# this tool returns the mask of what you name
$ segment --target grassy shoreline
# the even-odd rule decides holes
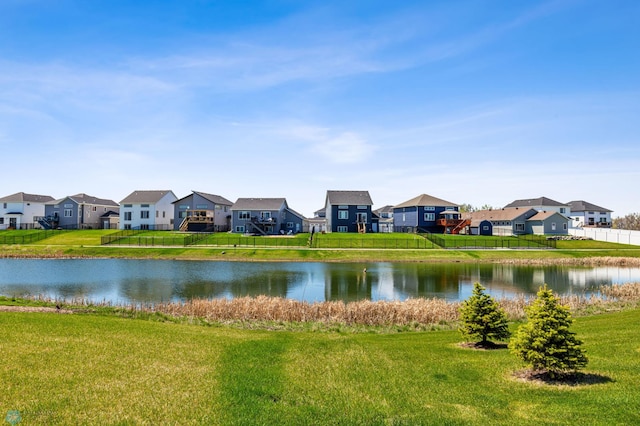
[[[577,318],[573,328],[582,340],[591,362],[575,385],[547,385],[524,382],[517,377],[523,366],[506,350],[478,351],[461,347],[461,335],[455,330],[387,334],[334,332],[249,330],[217,326],[198,327],[183,323],[125,319],[109,315],[64,315],[48,313],[0,312],[0,346],[4,360],[0,375],[4,388],[0,396],[0,411],[19,415],[25,424],[203,424],[226,425],[255,424],[361,425],[414,424],[636,424],[640,419],[638,415],[640,361],[637,356],[640,337],[631,324],[640,322],[640,308]]]

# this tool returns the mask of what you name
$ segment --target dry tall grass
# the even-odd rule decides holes
[[[175,317],[201,319],[211,323],[240,322],[320,323],[330,325],[399,326],[426,326],[442,324],[454,324],[458,319],[460,302],[448,302],[442,299],[410,299],[403,301],[371,301],[365,300],[346,303],[335,301],[312,303],[282,298],[260,296],[229,299],[198,299],[182,302],[119,306],[118,308],[133,312],[159,313]],[[595,312],[616,309],[620,306],[640,306],[640,283],[630,283],[621,285],[601,286],[598,294],[589,297],[581,296],[560,296],[561,303],[568,306],[574,312]],[[524,295],[516,298],[497,300],[511,321],[525,318],[525,307],[531,303],[534,297]],[[95,304],[85,300],[61,301],[56,299],[53,303],[64,303],[66,308],[80,307],[79,311],[91,306],[113,306],[108,303]],[[34,297],[36,301],[47,302],[41,297]]]
[[[249,297],[230,299],[194,300],[183,303],[174,303],[158,304],[144,309],[175,316],[202,318],[210,322],[241,321],[314,322],[329,324],[337,324],[379,326],[421,324],[426,325],[450,323],[458,320],[459,302],[448,302],[442,299],[410,299],[403,301],[371,301],[365,300],[347,303],[339,302],[321,302],[311,303],[287,299],[261,296],[254,298]],[[560,301],[574,312],[588,308],[603,308],[619,301],[640,302],[640,282],[621,285],[605,286],[600,287],[600,295],[584,296],[561,296]],[[512,321],[525,318],[525,308],[534,298],[521,296],[517,298],[499,300],[500,305]]]

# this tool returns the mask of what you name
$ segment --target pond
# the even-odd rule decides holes
[[[66,300],[79,299],[94,302],[108,302],[117,304],[183,301],[195,298],[229,298],[264,295],[307,301],[402,300],[421,297],[427,298],[436,297],[454,301],[466,299],[471,293],[474,282],[481,282],[492,296],[509,298],[520,294],[533,295],[545,283],[558,294],[587,294],[597,291],[598,286],[640,281],[640,268],[610,267],[543,266],[521,266],[494,264],[437,263],[313,263],[219,262],[163,260],[85,259],[0,259],[0,294],[7,296],[39,295]]]

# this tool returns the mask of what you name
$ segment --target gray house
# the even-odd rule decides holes
[[[304,216],[298,213],[289,207],[285,198],[240,198],[231,206],[232,219],[232,232],[237,233],[249,233],[261,235],[273,235],[292,234],[302,232],[305,219]]]
[[[325,212],[327,224],[327,232],[378,232],[378,223],[373,221],[372,207],[373,203],[368,191],[347,191],[332,190],[327,191],[325,205]]]
[[[532,208],[511,207],[494,210],[483,210],[472,212],[465,214],[465,219],[469,220],[471,224],[471,234],[476,235],[489,235],[487,231],[491,231],[490,235],[507,236],[521,235],[529,233],[527,229],[527,221],[539,212]]]
[[[98,198],[82,193],[52,201],[45,204],[45,215],[39,222],[43,228],[48,229],[56,228],[73,229],[110,229],[113,225],[113,214],[119,214],[119,204],[112,200]]]
[[[537,214],[527,220],[527,227],[528,233],[539,235],[564,235],[568,234],[568,230],[570,219],[567,217],[555,211],[539,211]]]
[[[193,191],[192,194],[173,202],[174,208],[174,230],[197,232],[228,232],[231,228],[231,207],[233,203],[222,196],[200,192]]]

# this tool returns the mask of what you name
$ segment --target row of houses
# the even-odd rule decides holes
[[[238,198],[234,203],[219,195],[195,191],[180,199],[170,190],[137,190],[118,202],[81,193],[58,199],[49,196],[19,193],[0,198],[0,229],[42,228],[47,229],[150,229],[198,232],[228,232],[259,235],[279,235],[303,232],[357,232],[361,233],[382,232],[424,232],[481,235],[558,234],[567,234],[570,227],[610,227],[612,211],[584,201],[561,203],[545,197],[517,200],[503,208],[470,212],[463,212],[457,204],[426,194],[422,194],[394,206],[388,205],[375,210],[369,191],[327,191],[324,206],[315,212],[313,218],[307,218],[290,207],[286,198]]]

